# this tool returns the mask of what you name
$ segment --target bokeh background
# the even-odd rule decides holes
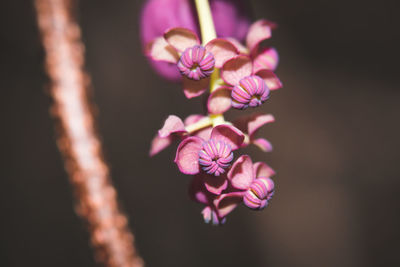
[[[87,50],[87,69],[92,77],[99,114],[98,120],[107,159],[111,166],[113,180],[136,237],[136,245],[148,266],[400,266],[400,137],[400,99],[399,58],[400,36],[397,0],[347,0],[319,0],[297,1],[287,0],[249,1],[254,19],[265,17],[280,24],[269,42],[279,49],[281,60],[277,73],[285,87],[274,93],[261,110],[275,114],[277,121],[260,131],[274,144],[274,151],[267,155],[250,148],[256,160],[264,160],[277,170],[276,182],[277,190],[272,202],[264,211],[255,213],[241,206],[231,214],[224,227],[213,227],[203,223],[200,215],[201,207],[187,198],[188,177],[179,173],[172,162],[175,148],[170,148],[153,158],[147,156],[151,139],[169,113],[183,117],[202,110],[202,100],[187,101],[178,86],[167,82],[156,76],[141,53],[138,26],[138,13],[143,1],[127,1],[86,0],[79,2],[79,17]],[[0,266],[95,266],[84,225],[74,212],[72,191],[56,146],[52,120],[49,115],[50,98],[45,87],[48,81],[43,68],[44,53],[41,47],[32,1],[2,0],[0,4],[0,83],[1,87],[0,108]],[[228,117],[238,115],[233,111]]]

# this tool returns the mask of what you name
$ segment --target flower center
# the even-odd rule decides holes
[[[234,87],[231,94],[232,100],[232,107],[239,109],[245,109],[249,107],[255,107],[259,106],[267,100],[269,96],[269,89],[264,80],[259,77],[255,75],[251,75],[253,76],[248,76],[241,79],[238,84]]]
[[[255,180],[254,180],[249,189],[245,193],[243,198],[244,204],[248,207],[252,209],[263,209],[268,203],[268,199],[269,201],[272,197],[274,192],[274,185],[273,181],[269,178],[266,178],[262,177],[264,178],[259,178]]]
[[[218,176],[224,173],[225,169],[229,167],[231,162],[233,159],[233,153],[231,147],[222,140],[217,140],[211,139],[204,143],[202,148],[199,153],[199,163],[204,171],[209,174],[214,174],[212,175]]]
[[[205,47],[198,45],[188,48],[183,52],[179,61],[177,65],[180,73],[190,79],[199,80],[208,77],[212,74],[215,65],[215,61],[214,57],[211,53],[206,51]]]

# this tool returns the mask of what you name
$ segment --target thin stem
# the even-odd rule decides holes
[[[216,33],[214,25],[211,11],[210,6],[208,0],[195,0],[196,7],[198,15],[201,33],[202,37],[202,41],[203,45],[216,38]]]
[[[195,3],[198,15],[199,22],[203,45],[207,44],[210,41],[217,37],[212,16],[212,14],[208,0],[195,0]],[[219,70],[215,69],[211,76],[210,81],[210,93],[214,92],[219,86],[220,77],[219,74]],[[224,117],[221,113],[217,115],[209,115],[212,122],[213,128],[218,125],[226,123]]]
[[[135,250],[133,243],[133,236],[128,227],[127,218],[121,211],[118,204],[116,191],[111,182],[108,167],[104,159],[100,140],[96,131],[94,109],[89,96],[90,80],[89,75],[83,70],[84,60],[84,46],[81,40],[80,29],[73,16],[72,8],[74,1],[68,0],[35,0],[39,28],[46,54],[46,67],[51,83],[51,88],[50,92],[53,99],[52,113],[56,120],[58,133],[57,143],[64,159],[64,164],[67,171],[77,199],[77,212],[87,222],[91,236],[91,242],[94,248],[96,259],[108,267],[124,266],[135,267],[143,266],[143,262]]]

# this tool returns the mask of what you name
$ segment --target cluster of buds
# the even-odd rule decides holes
[[[205,222],[218,225],[224,223],[228,214],[240,203],[254,210],[261,210],[266,206],[274,193],[274,183],[271,178],[276,172],[263,162],[253,162],[249,155],[237,155],[240,149],[253,143],[266,153],[272,150],[271,144],[266,139],[255,137],[260,127],[274,121],[274,117],[269,114],[256,113],[249,116],[243,116],[231,122],[225,120],[223,114],[231,108],[242,110],[260,106],[269,98],[271,91],[281,88],[282,84],[274,72],[278,62],[278,55],[274,47],[261,47],[261,42],[270,38],[272,30],[277,26],[266,20],[260,20],[248,26],[244,44],[234,37],[217,37],[201,42],[196,32],[186,27],[172,27],[146,44],[145,52],[151,60],[166,62],[175,66],[182,78],[183,92],[188,99],[197,97],[207,92],[207,115],[190,115],[184,120],[174,115],[170,115],[153,140],[150,151],[152,157],[177,140],[179,143],[174,162],[182,173],[193,176],[189,189],[189,195],[195,201],[205,205],[202,212]],[[205,8],[209,7],[206,0]],[[202,18],[199,18],[201,27]]]

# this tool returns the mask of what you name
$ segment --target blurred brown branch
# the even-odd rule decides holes
[[[58,144],[65,161],[65,165],[78,200],[77,212],[87,221],[91,235],[91,242],[95,249],[96,259],[107,266],[142,266],[143,264],[133,245],[133,236],[128,228],[126,216],[119,210],[116,192],[110,180],[108,167],[104,160],[100,141],[96,132],[93,108],[89,100],[90,78],[83,68],[84,62],[84,48],[81,38],[80,29],[72,14],[74,1],[66,0],[36,0],[37,17],[44,47],[46,54],[46,69],[51,80],[51,94],[54,102],[52,113],[57,122]]]

